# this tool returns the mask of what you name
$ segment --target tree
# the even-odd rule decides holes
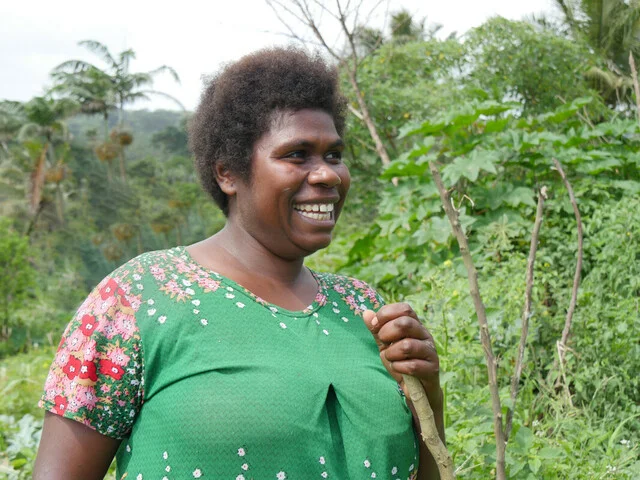
[[[555,0],[555,4],[562,13],[564,23],[568,28],[574,38],[586,41],[605,61],[605,66],[593,67],[587,72],[588,77],[593,81],[609,104],[629,103],[631,100],[632,84],[628,59],[630,53],[637,58],[640,54],[640,2],[636,0]]]
[[[49,97],[35,97],[23,106],[25,122],[21,127],[17,137],[19,141],[27,141],[31,140],[37,142],[41,147],[35,156],[33,166],[30,172],[30,205],[34,223],[40,210],[43,191],[48,169],[59,169],[63,178],[64,166],[63,156],[56,158],[56,144],[66,143],[68,139],[68,133],[65,119],[77,111],[78,106],[74,101],[67,99],[56,100]],[[58,180],[57,184],[58,202],[58,218],[62,223],[64,220],[64,208],[62,192]],[[31,153],[37,152],[32,143]]]
[[[151,89],[154,77],[161,73],[169,73],[177,83],[180,79],[174,69],[165,64],[149,72],[130,72],[130,66],[131,60],[135,59],[135,52],[131,49],[124,50],[116,56],[112,55],[104,44],[94,40],[85,40],[78,43],[102,58],[107,67],[103,69],[83,60],[67,60],[53,69],[52,76],[68,86],[73,94],[89,93],[94,96],[85,97],[85,108],[96,105],[106,116],[112,100],[118,110],[118,125],[117,134],[124,133],[124,107],[129,104],[141,99],[149,99],[150,95],[156,95],[168,98],[175,102],[184,110],[184,106],[175,98],[165,93]],[[124,149],[120,148],[120,170],[121,178],[125,181],[126,175]],[[80,75],[81,80],[69,80],[69,75]]]

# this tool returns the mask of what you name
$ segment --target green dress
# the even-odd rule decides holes
[[[361,319],[363,309],[380,309],[381,299],[366,283],[344,276],[314,273],[320,288],[313,304],[302,311],[290,311],[271,305],[234,282],[195,263],[183,246],[144,254],[128,262],[103,280],[85,301],[65,331],[47,380],[41,406],[49,411],[77,420],[105,435],[123,440],[117,455],[118,479],[152,480],[193,478],[242,480],[255,479],[408,479],[416,476],[418,461],[412,416],[399,389],[381,363],[375,342]]]

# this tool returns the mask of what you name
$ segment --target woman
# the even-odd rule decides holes
[[[190,127],[190,141],[203,186],[228,217],[223,230],[198,244],[140,255],[112,273],[91,293],[67,328],[47,380],[41,404],[47,411],[34,476],[38,479],[101,479],[117,452],[118,479],[228,478],[232,479],[389,478],[437,478],[437,470],[430,455],[416,439],[411,411],[398,387],[404,372],[422,380],[442,433],[442,400],[438,377],[438,359],[432,338],[407,304],[384,305],[375,291],[361,281],[337,275],[316,273],[304,266],[304,257],[328,245],[351,183],[349,173],[342,159],[345,100],[338,91],[336,70],[296,49],[273,49],[256,52],[225,68],[208,86]]]

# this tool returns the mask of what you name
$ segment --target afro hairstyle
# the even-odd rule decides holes
[[[345,123],[346,99],[339,90],[337,69],[327,64],[318,53],[311,55],[300,49],[292,47],[264,49],[254,52],[223,68],[205,87],[198,107],[189,124],[189,146],[195,158],[195,164],[202,187],[228,216],[228,198],[216,182],[215,165],[219,163],[243,180],[251,181],[251,161],[254,145],[261,136],[269,131],[278,113],[311,108],[325,111],[333,118],[337,133],[342,136]]]

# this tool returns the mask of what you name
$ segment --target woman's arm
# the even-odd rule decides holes
[[[79,422],[46,411],[42,435],[33,473],[33,480],[99,480],[103,479],[120,444],[120,440],[105,436]]]

